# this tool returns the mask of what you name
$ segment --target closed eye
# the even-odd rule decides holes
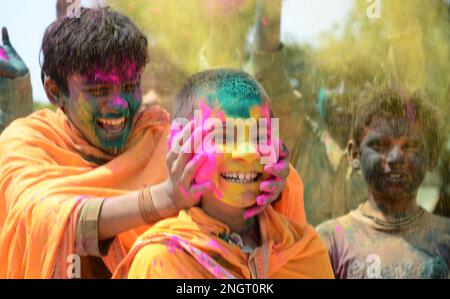
[[[389,147],[389,146],[388,142],[382,141],[373,141],[369,143],[368,146],[373,149],[379,151],[383,150]]]
[[[417,142],[407,142],[404,146],[405,149],[411,151],[417,151],[419,150],[421,146],[420,142],[416,141]]]
[[[97,87],[92,87],[85,90],[87,93],[94,97],[103,97],[107,96],[111,94],[111,88],[106,86],[95,86]]]
[[[139,83],[137,82],[129,82],[122,85],[122,92],[127,93],[134,93],[138,90],[139,86]]]

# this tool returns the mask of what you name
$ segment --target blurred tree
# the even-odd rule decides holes
[[[215,65],[225,61],[234,61],[237,65],[241,65],[245,58],[245,43],[249,29],[254,21],[254,0],[163,0],[139,0],[133,1],[115,0],[108,3],[112,6],[134,20],[146,34],[150,43],[150,62],[144,74],[143,87],[145,93],[150,89],[162,97],[163,106],[169,107],[170,95],[178,90],[185,79],[190,75],[204,68],[201,64],[201,54],[207,55],[208,61]],[[207,47],[207,53],[201,53]]]
[[[317,66],[320,73],[322,84],[331,88],[340,84],[343,80],[347,88],[354,88],[364,86],[367,82],[371,82],[375,80],[384,81],[385,59],[389,43],[383,23],[377,20],[369,19],[366,14],[367,5],[366,1],[355,1],[353,8],[342,27],[337,27],[331,32],[322,35],[320,41],[320,47],[317,49],[315,58],[318,64]]]
[[[449,101],[450,91],[450,78],[448,74],[450,70],[450,21],[449,17],[450,5],[449,0],[433,0],[429,1],[411,0],[406,1],[400,0],[383,1],[381,18],[368,18],[367,13],[368,5],[366,1],[356,0],[351,12],[342,27],[337,27],[335,31],[322,36],[321,45],[317,51],[316,59],[322,79],[331,85],[334,81],[343,79],[355,87],[371,80],[382,82],[388,78],[392,84],[408,90],[423,89],[427,92],[434,103],[438,105],[447,117],[450,113]],[[341,34],[337,29],[342,29]]]
[[[294,88],[299,91],[304,101],[306,101],[305,106],[309,115],[314,115],[317,113],[315,104],[316,94],[320,87],[319,76],[315,54],[315,50],[310,45],[304,44],[300,44],[294,41],[288,40],[284,42],[285,51],[284,56],[285,66],[289,76],[291,79],[291,83]]]

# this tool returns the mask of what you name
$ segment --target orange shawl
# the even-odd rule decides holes
[[[178,217],[161,221],[139,237],[129,254],[123,261],[116,271],[114,278],[126,277],[131,278],[222,278],[237,278],[241,279],[258,278],[334,278],[333,273],[326,248],[316,232],[311,226],[290,221],[269,206],[258,216],[263,244],[251,254],[243,253],[238,246],[229,244],[218,237],[222,233],[229,233],[229,228],[219,221],[209,216],[200,208],[193,208],[181,211]]]
[[[109,156],[87,143],[80,134],[68,121],[64,113],[60,109],[56,113],[49,110],[38,111],[25,118],[14,121],[0,136],[0,278],[66,278],[66,270],[69,264],[68,258],[74,253],[75,226],[78,214],[84,202],[90,198],[115,196],[139,189],[143,185],[157,184],[167,178],[167,170],[164,157],[167,150],[167,135],[169,127],[168,113],[159,107],[152,107],[138,116],[125,152],[117,157]],[[295,171],[291,167],[291,174],[288,179],[287,188],[282,200],[276,204],[278,210],[292,218],[305,221],[301,183]],[[120,234],[114,241],[104,262],[112,273],[139,235],[149,227],[146,226]],[[101,164],[87,161],[86,156],[107,162]],[[296,194],[294,202],[287,202],[288,194]]]
[[[88,144],[81,136],[79,132],[70,125],[64,113],[60,109],[55,113],[49,110],[42,110],[14,122],[1,134],[0,142],[0,278],[35,278],[66,277],[67,259],[74,251],[75,225],[82,203],[90,197],[107,197],[119,195],[137,189],[145,184],[155,184],[163,181],[167,174],[165,164],[161,162],[167,147],[163,134],[168,127],[169,121],[168,114],[158,106],[139,114],[126,151],[114,159]],[[120,242],[115,241],[105,262],[111,272],[137,236],[133,230],[120,236]],[[110,161],[100,166],[85,159],[86,156]]]

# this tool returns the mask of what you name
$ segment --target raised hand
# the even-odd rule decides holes
[[[167,188],[175,205],[179,209],[191,207],[196,205],[200,202],[201,196],[207,193],[212,193],[216,191],[214,183],[209,180],[200,184],[195,182],[195,175],[200,167],[206,159],[206,154],[199,153],[195,154],[193,150],[199,146],[198,142],[201,142],[203,132],[201,126],[195,128],[192,135],[190,133],[193,126],[193,121],[183,127],[183,129],[173,138],[172,144],[180,144],[181,149],[176,151],[174,146],[170,146],[170,150],[166,157],[169,171],[169,177],[166,182]],[[186,142],[181,145],[182,137],[188,135],[191,135]]]
[[[281,142],[280,147],[280,152],[279,157],[277,163],[265,165],[264,170],[267,174],[270,174],[270,177],[266,180],[261,182],[260,185],[261,194],[257,197],[256,204],[246,210],[244,214],[244,218],[248,219],[260,213],[264,210],[266,206],[272,203],[279,198],[280,195],[286,186],[286,179],[289,174],[289,152],[285,144]]]

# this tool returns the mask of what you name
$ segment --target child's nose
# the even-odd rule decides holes
[[[393,147],[388,153],[387,158],[387,163],[391,165],[394,164],[402,164],[404,161],[404,157],[405,159],[404,151],[398,146]]]
[[[249,163],[250,163],[258,159],[259,157],[257,150],[255,145],[249,142],[245,142],[243,143],[239,143],[237,144],[232,152],[232,158],[239,159],[243,160]]]
[[[127,109],[128,109],[128,103],[120,94],[116,94],[112,99],[107,102],[107,108],[113,112],[123,111]]]

